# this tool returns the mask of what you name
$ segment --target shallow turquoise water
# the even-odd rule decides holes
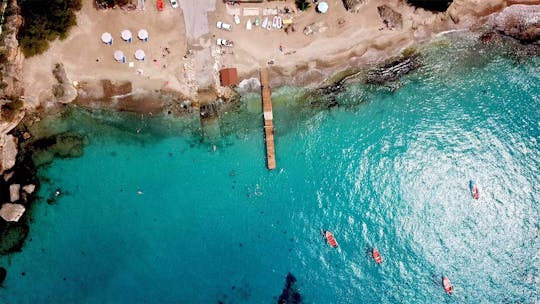
[[[8,276],[0,293],[1,303],[240,303],[275,303],[282,290],[288,271],[297,276],[297,286],[306,303],[532,303],[539,301],[540,201],[540,73],[538,57],[518,64],[501,56],[468,51],[467,47],[428,52],[426,66],[403,81],[403,86],[393,94],[385,89],[353,84],[338,99],[342,107],[328,109],[303,107],[292,97],[293,91],[284,89],[275,99],[276,148],[278,169],[269,173],[265,168],[264,142],[257,99],[244,98],[241,108],[223,116],[218,127],[204,127],[213,134],[202,137],[196,121],[137,118],[74,110],[61,126],[87,135],[89,142],[82,158],[57,160],[40,171],[44,182],[40,194],[47,198],[58,186],[64,193],[55,205],[37,202],[29,239],[22,253],[0,258],[0,264],[8,269]],[[322,228],[332,230],[341,247],[332,250],[319,236]],[[450,278],[456,291],[451,298],[443,292],[439,277],[444,274]],[[482,191],[479,202],[470,198],[468,180],[474,178]],[[375,245],[384,257],[384,264],[376,265],[366,252]],[[452,55],[442,62],[436,58],[446,52]]]

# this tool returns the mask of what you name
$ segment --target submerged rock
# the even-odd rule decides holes
[[[366,79],[366,83],[377,84],[383,84],[397,80],[404,75],[422,66],[422,63],[418,55],[412,55],[392,62],[388,64],[368,72]]]
[[[26,224],[22,223],[6,222],[0,219],[0,255],[2,255],[13,252],[20,251],[29,232],[29,228]]]
[[[290,273],[288,273],[286,277],[286,282],[282,294],[279,296],[277,304],[298,304],[302,303],[302,297],[300,293],[298,291],[296,287],[296,278]]]
[[[506,35],[517,39],[523,42],[540,44],[540,5],[523,5],[513,5],[506,8],[501,12],[495,16],[493,20],[494,28],[498,31]]]
[[[2,286],[3,282],[5,279],[7,275],[7,272],[5,268],[1,267],[0,268],[0,286]]]

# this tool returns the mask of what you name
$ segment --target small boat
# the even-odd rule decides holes
[[[475,180],[470,180],[469,185],[470,190],[472,195],[474,199],[478,200],[479,198],[479,190],[477,184],[473,181]]]
[[[278,16],[274,16],[273,20],[272,21],[272,27],[277,28],[278,26],[278,18],[279,18]]]
[[[335,248],[338,247],[337,241],[335,239],[333,234],[329,231],[324,231],[324,235],[326,239],[330,246]]]
[[[251,30],[252,28],[252,24],[251,19],[248,19],[247,23],[246,21],[246,28],[247,30]]]
[[[442,283],[446,293],[449,295],[452,295],[453,291],[453,287],[450,281],[447,277],[443,276],[442,279]]]
[[[374,247],[373,250],[372,254],[374,259],[377,264],[381,264],[382,262],[382,256],[381,256],[379,251]]]
[[[240,17],[238,15],[234,15],[234,23],[238,25],[239,23],[240,25]]]
[[[265,17],[262,23],[261,27],[263,28],[267,28],[268,22],[268,17]]]
[[[157,0],[157,7],[158,11],[162,11],[163,9],[163,1],[161,0]]]
[[[261,19],[257,18],[255,20],[255,26],[257,26],[257,28],[260,24],[260,20]]]
[[[278,16],[277,19],[277,28],[279,29],[283,28],[283,23],[282,18]]]

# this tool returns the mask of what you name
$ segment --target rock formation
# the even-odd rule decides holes
[[[366,0],[343,0],[343,4],[348,11],[357,12],[359,11],[361,6],[365,1]]]
[[[386,5],[382,5],[377,7],[379,15],[383,20],[383,23],[387,25],[389,28],[394,29],[401,29],[403,25],[402,15],[399,13],[393,10],[390,6]]]
[[[7,97],[18,97],[23,95],[23,89],[20,80],[21,80],[23,56],[19,48],[19,44],[17,38],[18,31],[23,22],[22,18],[19,14],[20,10],[16,0],[9,0],[5,13],[5,20],[3,27],[2,40],[0,44],[0,89],[2,90],[0,94],[0,105],[4,104],[8,101]]]
[[[23,214],[25,211],[25,207],[19,204],[5,203],[1,206],[0,211],[0,217],[2,217],[5,221],[10,222],[17,222]]]
[[[540,5],[523,5],[519,4],[517,5],[513,5],[506,8],[495,16],[492,21],[495,29],[505,35],[510,36],[526,43],[533,43],[540,44]]]
[[[53,93],[59,103],[69,103],[76,99],[77,95],[77,90],[73,87],[72,83],[68,78],[62,63],[57,63],[54,68],[52,72],[58,82],[53,88]]]

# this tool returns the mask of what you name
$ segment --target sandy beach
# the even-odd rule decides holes
[[[57,82],[51,72],[56,63],[63,63],[67,78],[88,96],[98,98],[104,94],[99,81],[106,79],[112,82],[130,82],[132,92],[145,91],[169,91],[191,100],[197,100],[201,91],[214,91],[218,96],[223,94],[218,75],[219,68],[236,67],[241,80],[256,76],[260,67],[271,66],[272,86],[290,82],[304,87],[319,84],[336,72],[351,67],[376,64],[398,54],[405,49],[426,40],[443,31],[473,28],[484,23],[487,16],[511,4],[520,3],[532,4],[539,1],[471,0],[456,0],[445,13],[434,13],[412,7],[400,0],[366,0],[358,12],[348,12],[340,0],[328,0],[329,9],[326,14],[317,13],[314,6],[305,11],[298,11],[293,1],[277,1],[236,5],[232,6],[216,0],[184,0],[176,10],[166,0],[164,11],[158,11],[154,1],[146,1],[145,9],[129,11],[120,9],[98,10],[93,7],[91,0],[84,0],[82,9],[77,16],[78,25],[71,30],[66,40],[55,40],[44,54],[24,60],[23,75],[26,101],[34,106],[43,105],[54,99],[51,87]],[[272,27],[262,28],[265,17],[271,22],[277,12],[282,20],[293,23],[287,30]],[[379,11],[382,6],[389,11],[399,14],[399,22],[386,20]],[[124,51],[127,63],[119,63],[112,57],[115,50]],[[133,33],[132,43],[124,42],[119,34],[126,28]],[[139,29],[146,29],[150,35],[147,43],[136,38]],[[105,32],[111,33],[114,40],[112,45],[103,44],[100,36]],[[133,53],[140,48],[147,54],[144,61],[135,60]],[[217,38],[231,40],[234,47],[216,46]],[[231,31],[215,28],[218,20],[232,25]],[[239,14],[240,24],[234,24],[233,14]],[[247,21],[254,24],[247,30]]]

